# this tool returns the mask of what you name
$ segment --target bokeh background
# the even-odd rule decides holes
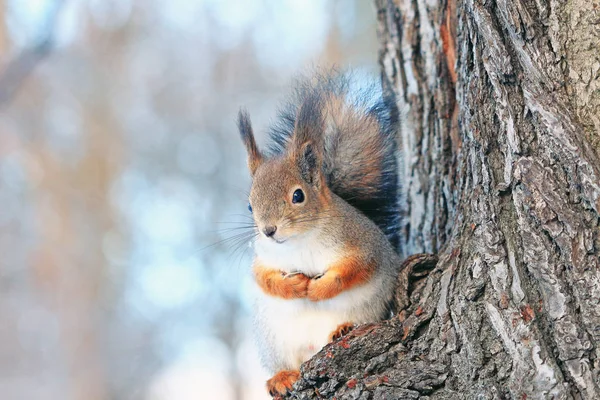
[[[5,0],[0,3],[0,398],[7,400],[63,400],[146,399],[150,400],[267,399],[262,371],[252,337],[250,253],[246,243],[230,240],[238,231],[231,229],[245,222],[249,177],[245,167],[245,155],[234,124],[238,107],[248,107],[260,140],[291,78],[316,67],[354,68],[378,76],[375,10],[369,0]]]

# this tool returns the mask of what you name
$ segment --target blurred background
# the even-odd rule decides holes
[[[2,0],[0,6],[0,398],[4,400],[189,399],[266,399],[265,378],[252,337],[250,251],[244,240],[236,240],[237,227],[248,219],[246,193],[250,182],[234,120],[239,106],[249,108],[260,142],[264,142],[264,132],[292,77],[318,66],[352,67],[378,76],[375,10],[369,0]]]

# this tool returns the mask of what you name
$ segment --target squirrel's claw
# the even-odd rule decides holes
[[[298,370],[281,370],[277,374],[267,381],[266,385],[268,393],[274,398],[278,398],[291,390],[293,385],[299,378],[300,374]]]
[[[347,334],[355,328],[355,324],[351,322],[347,322],[342,324],[338,325],[336,329],[330,333],[329,338],[329,342],[332,342],[342,337]]]
[[[297,272],[285,273],[284,272],[283,278],[285,279],[290,278],[294,276],[303,274],[302,272],[296,271]],[[321,279],[319,278],[323,277],[324,273],[321,273],[311,278],[311,279],[316,280]]]
[[[301,272],[295,271],[297,272],[286,273],[283,278],[285,279],[290,278],[297,275],[301,274]]]

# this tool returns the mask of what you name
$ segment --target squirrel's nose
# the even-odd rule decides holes
[[[263,230],[264,234],[268,237],[272,237],[275,233],[277,229],[277,227],[275,226],[266,226]]]

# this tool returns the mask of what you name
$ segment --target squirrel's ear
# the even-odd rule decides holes
[[[322,162],[320,153],[315,145],[312,141],[307,141],[295,152],[295,156],[302,178],[308,183],[317,187],[319,187],[323,184],[321,169]]]
[[[240,110],[238,116],[238,126],[241,138],[246,148],[248,156],[248,165],[251,175],[253,176],[257,168],[263,161],[263,156],[259,150],[254,137],[248,112],[244,110]]]
[[[323,178],[321,170],[323,161],[322,148],[322,138],[323,122],[321,100],[319,96],[315,94],[307,98],[301,106],[297,116],[294,131],[292,142],[292,156],[296,161],[302,176],[307,182],[318,187],[323,183]]]

